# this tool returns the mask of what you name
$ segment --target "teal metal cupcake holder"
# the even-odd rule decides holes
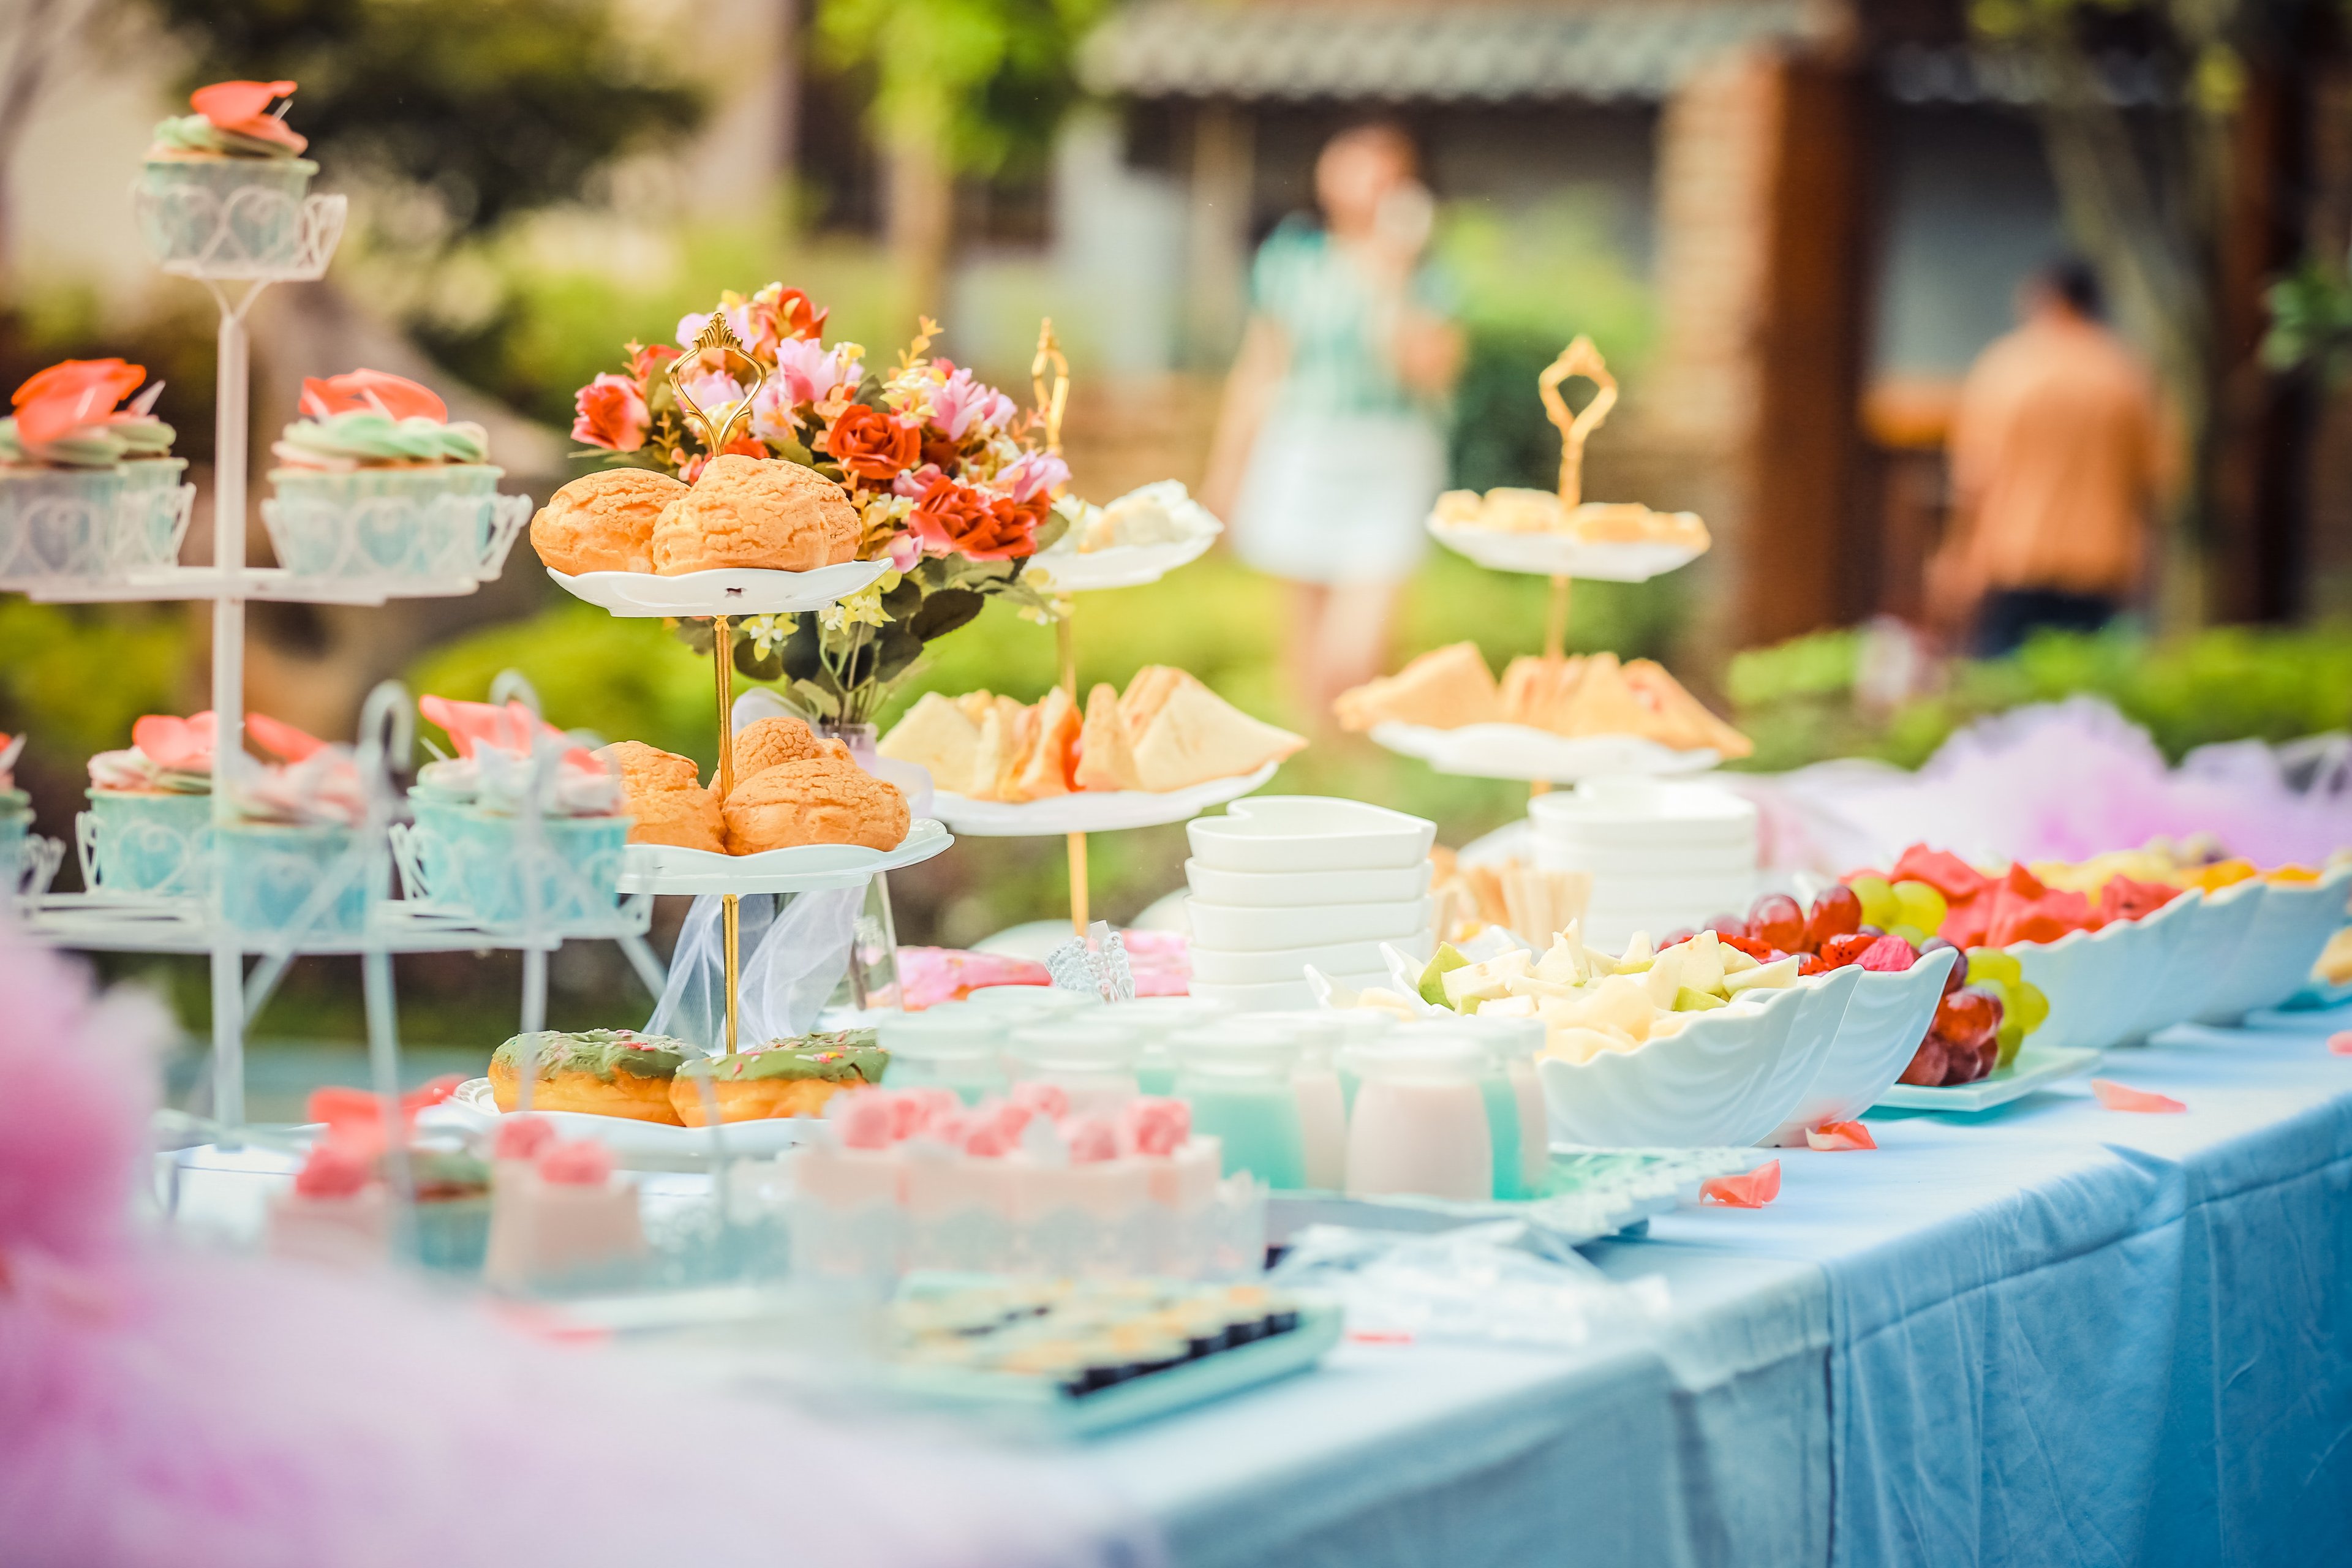
[[[140,459],[100,468],[0,468],[0,587],[37,590],[45,585],[93,585],[118,580],[136,570],[173,565],[191,515],[194,488],[178,482],[183,459]]]
[[[214,278],[266,278],[304,276],[313,257],[320,266],[341,231],[342,203],[332,201],[331,232],[322,233],[325,205],[305,200],[316,164],[301,158],[221,158],[152,159],[144,166],[133,191],[135,216],[142,241],[154,259],[168,271]]]
[[[387,896],[390,867],[379,829],[371,844],[363,828],[336,825],[237,822],[217,828],[216,881],[219,916],[233,929],[264,947],[292,946],[310,939],[358,937],[367,929],[371,903]]]
[[[529,497],[499,495],[495,487],[502,470],[491,465],[462,464],[432,467],[362,468],[343,472],[274,470],[275,496],[262,506],[263,518],[280,565],[299,579],[441,586],[494,577],[532,509]]]
[[[621,920],[619,884],[629,818],[623,816],[541,817],[534,826],[518,816],[468,804],[454,804],[411,792],[415,823],[393,828],[394,853],[407,897],[491,929],[526,928],[537,924],[569,930],[608,930]],[[534,848],[525,847],[535,830],[540,841]]]
[[[153,794],[93,789],[87,792],[90,805],[76,820],[77,850],[85,888],[95,894],[204,898],[211,891],[215,837],[210,794]]]
[[[55,840],[30,832],[33,817],[30,809],[20,805],[0,806],[0,905],[19,898],[37,899],[46,892],[62,858],[62,847]]]

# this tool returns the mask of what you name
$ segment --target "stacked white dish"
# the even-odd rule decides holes
[[[1600,948],[1621,949],[1637,931],[1657,935],[1698,924],[1715,914],[1747,910],[1757,889],[1758,815],[1753,804],[1718,786],[1696,782],[1616,777],[1582,781],[1571,790],[1538,795],[1528,805],[1537,864],[1540,869],[1590,872],[1592,884],[1583,940]]]
[[[1360,802],[1313,796],[1257,796],[1235,802],[1223,816],[1197,818],[1188,824],[1192,994],[1247,1010],[1312,1007],[1316,1001],[1303,975],[1308,965],[1349,985],[1374,984],[1383,975],[1382,943],[1425,960],[1434,950],[1435,901],[1429,894],[1433,823]]]

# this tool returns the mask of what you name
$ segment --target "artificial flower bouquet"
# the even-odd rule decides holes
[[[750,418],[727,442],[728,454],[801,463],[842,487],[861,521],[858,558],[892,563],[872,585],[817,613],[753,617],[731,628],[735,666],[753,679],[784,681],[790,700],[814,719],[844,725],[869,723],[929,642],[973,620],[990,595],[1006,597],[1040,620],[1053,614],[1048,597],[1023,575],[1029,560],[1069,527],[1055,504],[1069,479],[1062,459],[1030,444],[1034,419],[1003,393],[929,350],[940,329],[928,319],[894,365],[871,369],[859,344],[823,341],[827,313],[798,290],[772,283],[749,297],[723,293],[717,310],[765,376],[754,393],[731,374],[717,351],[697,349],[711,314],[689,313],[677,325],[679,347],[627,343],[625,371],[600,374],[577,393],[573,436],[612,465],[656,468],[692,484],[709,460],[670,382],[674,366],[690,404],[722,431],[750,395]],[[682,629],[688,641],[708,650],[711,625],[694,621]]]

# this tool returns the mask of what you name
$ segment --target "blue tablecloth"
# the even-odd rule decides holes
[[[1090,1460],[1158,1516],[1183,1564],[1717,1563],[1795,1564],[2352,1563],[2352,1058],[2330,1056],[2323,1042],[2352,1015],[2309,1015],[2228,1030],[2185,1028],[2106,1059],[2103,1075],[2186,1101],[2181,1116],[2108,1112],[2077,1081],[1978,1117],[1875,1116],[1876,1152],[1785,1154],[1782,1194],[1765,1211],[1686,1208],[1654,1221],[1649,1237],[1594,1249],[1612,1276],[1664,1275],[1676,1305],[1655,1342],[1555,1354],[1349,1345],[1321,1373],[1099,1444]]]

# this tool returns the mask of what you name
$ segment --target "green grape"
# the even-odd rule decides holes
[[[1890,884],[1885,878],[1864,875],[1854,878],[1847,884],[1861,902],[1863,923],[1886,929],[1900,918],[1899,909]]]
[[[2050,1008],[2046,994],[2037,986],[2021,980],[2015,988],[2015,1016],[2025,1032],[2030,1033],[2039,1028],[2048,1016]]]
[[[1888,934],[1898,936],[1910,942],[1915,949],[1922,946],[1929,938],[1930,933],[1913,924],[1899,921],[1888,928]]]
[[[1906,880],[1892,884],[1891,891],[1898,909],[1897,921],[1932,934],[1939,929],[1948,911],[1947,901],[1932,885],[1918,880]]]
[[[2013,985],[2022,982],[2021,965],[2015,957],[2000,948],[1980,947],[1968,951],[1968,980],[1970,984],[1986,978],[1997,978]]]
[[[1998,1029],[1995,1036],[1997,1049],[1995,1070],[2009,1068],[2016,1058],[2027,1031],[2014,1018],[2007,1018]]]

